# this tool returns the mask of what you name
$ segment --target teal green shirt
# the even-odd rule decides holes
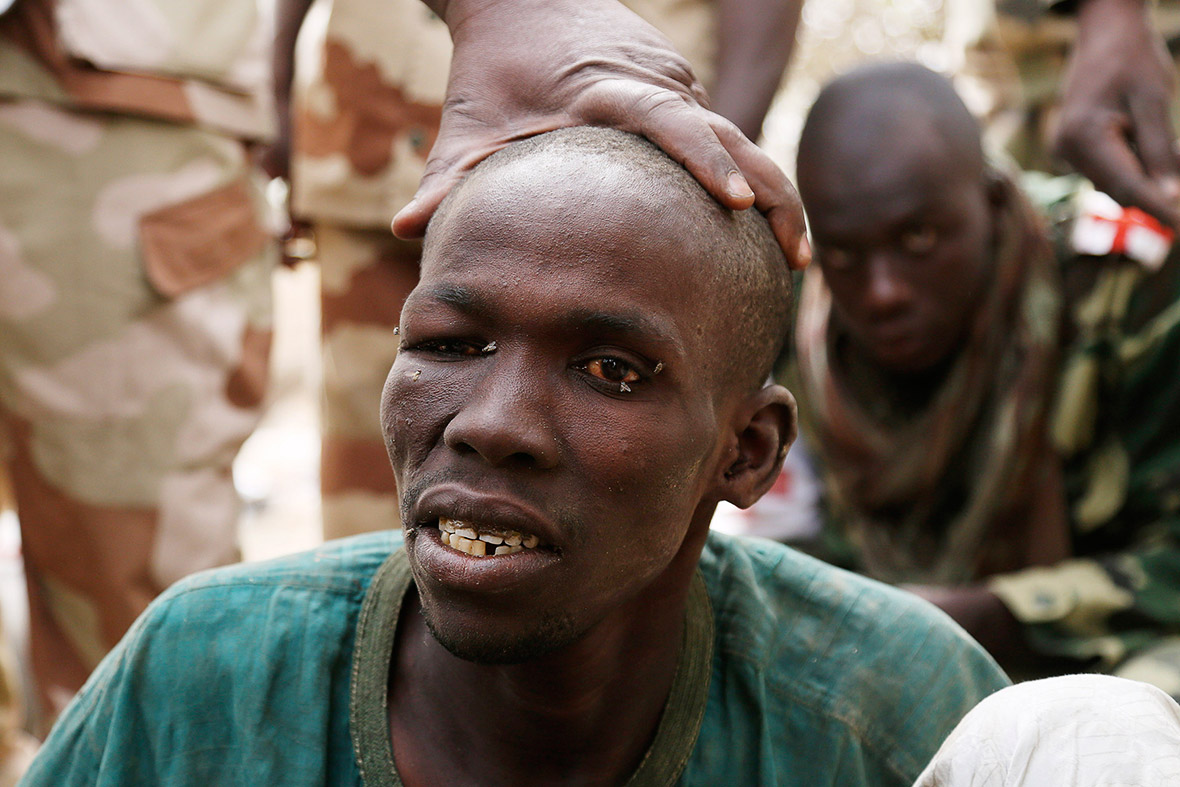
[[[206,572],[182,581],[154,602],[102,664],[58,723],[22,783],[32,785],[398,785],[391,759],[383,703],[396,612],[411,583],[398,534],[386,532],[330,543],[319,550],[258,565],[243,565]],[[736,785],[909,785],[957,721],[980,699],[1008,683],[995,663],[944,615],[915,597],[818,562],[777,543],[710,534],[692,591],[677,675],[657,736],[631,784]]]

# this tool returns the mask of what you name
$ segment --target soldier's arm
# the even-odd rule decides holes
[[[1169,114],[1175,80],[1173,65],[1159,32],[1153,26],[1145,0],[1081,0],[1077,3],[1078,33],[1062,88],[1061,118],[1056,141],[1056,150],[1099,188],[1123,204],[1140,207],[1175,228],[1180,228],[1180,211],[1176,210],[1180,191],[1180,168]]]
[[[455,47],[440,130],[415,199],[394,218],[394,232],[403,237],[419,237],[446,192],[476,163],[514,140],[566,126],[587,125],[612,126],[647,137],[684,166],[722,203],[736,210],[756,205],[767,217],[790,263],[797,268],[806,264],[803,215],[797,194],[780,169],[731,122],[710,111],[704,90],[686,62],[663,35],[614,0],[424,0],[448,24]]]
[[[716,82],[711,95],[713,110],[735,123],[748,138],[758,139],[763,121],[792,54],[803,0],[717,0],[718,33],[718,52]]]
[[[313,0],[277,0],[275,8],[275,37],[272,55],[272,72],[277,133],[274,141],[261,157],[261,164],[269,176],[285,178],[289,176],[291,144],[291,92],[295,66],[294,62],[296,41],[300,29]]]

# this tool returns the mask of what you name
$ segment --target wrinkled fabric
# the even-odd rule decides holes
[[[400,544],[400,534],[387,532],[336,541],[313,552],[263,564],[218,569],[184,580],[156,601],[96,672],[46,742],[25,783],[31,785],[207,785],[211,784],[360,785],[358,759],[369,760],[348,720],[358,704],[379,711],[380,695],[349,696],[354,671],[380,654],[356,652],[358,621],[375,577]],[[834,568],[775,543],[710,534],[699,566],[713,617],[712,657],[704,717],[678,783],[685,785],[909,785],[959,719],[982,698],[1007,684],[996,664],[941,613],[912,596]],[[395,604],[370,610],[376,620],[391,619]]]
[[[998,576],[988,585],[1027,627],[1030,643],[1041,652],[1074,658],[1116,674],[1141,675],[1175,696],[1180,696],[1180,648],[1166,643],[1180,638],[1180,427],[1180,378],[1176,358],[1180,358],[1180,254],[1174,248],[1163,267],[1154,273],[1123,257],[1066,257],[1062,269],[1071,327],[1050,434],[1064,461],[1066,492],[1073,535],[1073,560]]]
[[[1180,706],[1161,690],[1144,683],[1100,675],[1074,675],[1019,684],[999,692],[984,700],[959,724],[915,783],[917,787],[1168,787],[1180,783]]]

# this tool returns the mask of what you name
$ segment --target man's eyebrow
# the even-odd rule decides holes
[[[586,310],[570,313],[563,321],[569,329],[587,333],[651,339],[672,343],[677,350],[683,350],[683,344],[674,326],[662,320],[638,312],[624,313]]]
[[[572,332],[653,340],[671,344],[673,350],[684,353],[684,344],[674,326],[670,323],[641,312],[609,312],[598,310],[574,310],[563,315],[560,322],[562,328]],[[472,290],[462,285],[453,283],[441,283],[415,292],[413,299],[428,299],[440,302],[475,317],[486,316],[490,311],[489,306]]]
[[[478,310],[478,300],[472,292],[467,288],[457,284],[444,283],[433,286],[420,292],[420,295],[431,299],[437,300],[467,312]]]

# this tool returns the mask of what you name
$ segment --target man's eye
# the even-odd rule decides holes
[[[920,255],[929,253],[935,246],[938,240],[938,233],[931,225],[919,225],[907,229],[902,234],[900,240],[902,249],[909,254]]]
[[[848,270],[853,266],[854,258],[853,254],[843,249],[832,247],[821,247],[817,253],[816,258],[822,268],[833,270]]]
[[[470,342],[454,340],[431,340],[421,342],[414,346],[416,350],[444,355],[475,356],[483,354],[483,348]]]
[[[634,383],[639,382],[641,378],[637,371],[628,363],[619,358],[609,357],[596,358],[586,363],[584,367],[589,374],[605,381],[615,383]]]

